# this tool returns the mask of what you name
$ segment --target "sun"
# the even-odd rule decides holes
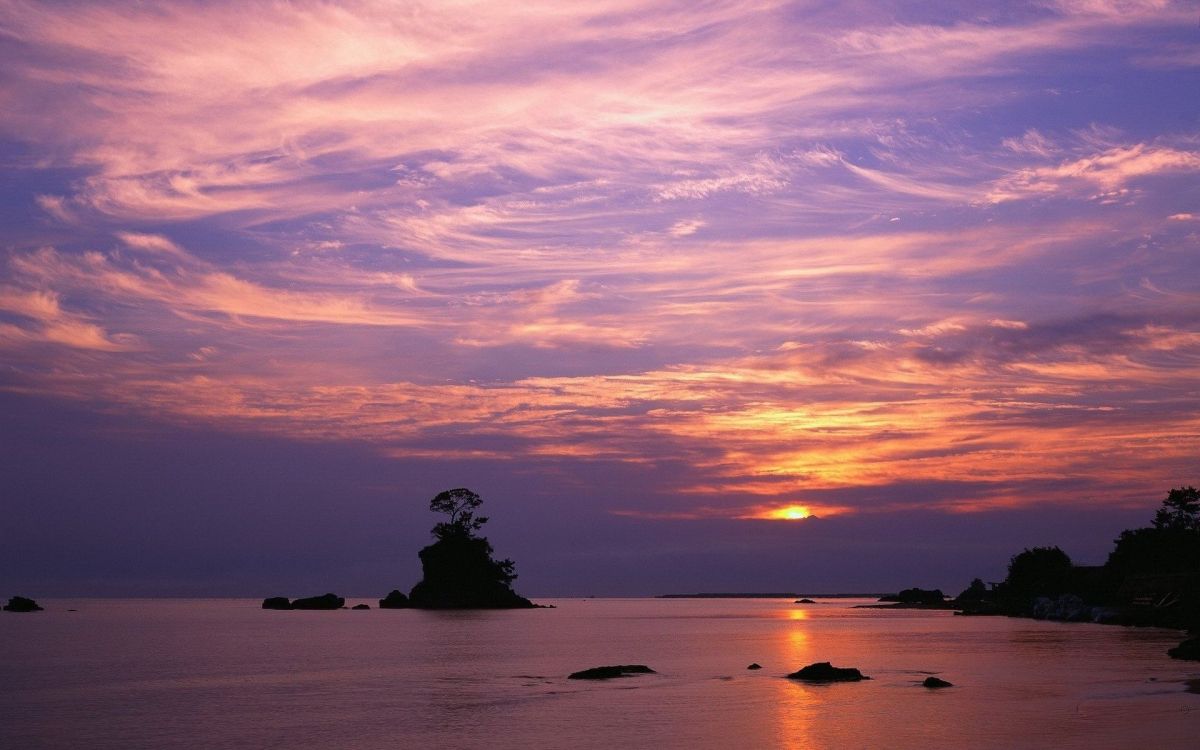
[[[773,519],[788,520],[802,520],[811,517],[812,513],[810,507],[799,505],[790,505],[771,510],[766,516]]]
[[[754,520],[799,521],[811,519],[826,518],[830,516],[854,512],[853,508],[847,506],[802,504],[792,503],[784,505],[756,505],[745,508],[734,518]]]

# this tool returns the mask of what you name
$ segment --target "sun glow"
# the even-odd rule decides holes
[[[800,520],[810,518],[813,514],[809,506],[795,505],[791,505],[769,511],[764,517],[779,520]]]
[[[821,518],[853,511],[845,506],[787,504],[780,506],[757,505],[746,509],[741,515],[737,515],[736,518],[748,520],[773,520],[796,521],[814,518]]]

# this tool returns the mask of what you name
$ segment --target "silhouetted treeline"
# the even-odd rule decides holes
[[[1012,557],[1005,580],[989,589],[978,578],[957,599],[965,614],[1003,614],[1059,619],[1151,625],[1200,630],[1200,492],[1190,486],[1170,490],[1150,526],[1121,532],[1104,566],[1076,566],[1059,547],[1034,547]]]

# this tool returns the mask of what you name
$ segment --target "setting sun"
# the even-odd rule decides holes
[[[801,504],[788,504],[778,506],[760,505],[752,506],[736,517],[745,520],[779,520],[792,521],[821,518],[851,512],[851,508],[844,506]]]
[[[807,519],[813,515],[811,511],[807,506],[795,505],[789,505],[770,512],[767,517],[774,519],[791,520],[796,520]]]

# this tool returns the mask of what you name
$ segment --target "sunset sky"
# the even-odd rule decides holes
[[[1048,0],[1029,2],[299,2],[0,2],[0,593],[243,594],[379,593],[413,585],[436,491],[465,485],[482,494],[496,551],[517,561],[517,589],[528,594],[644,594],[698,590],[879,590],[911,585],[962,587],[976,574],[995,581],[1022,546],[1057,543],[1081,562],[1100,563],[1120,529],[1146,522],[1170,487],[1200,483],[1200,18],[1194,3],[1165,0]]]

